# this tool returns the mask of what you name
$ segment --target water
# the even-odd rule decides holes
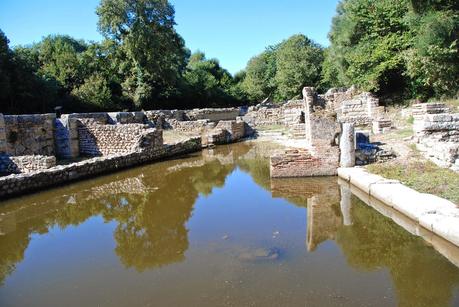
[[[4,202],[0,205],[0,306],[360,306],[459,306],[459,269],[421,239],[412,235],[353,196],[347,206],[341,200],[342,192],[336,178],[285,180],[270,180],[265,147],[240,143],[184,158],[158,163]]]

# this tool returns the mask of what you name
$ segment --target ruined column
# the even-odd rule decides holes
[[[343,123],[342,128],[340,140],[340,167],[355,167],[355,136],[354,125],[351,123]]]
[[[348,226],[352,225],[352,221],[351,208],[352,207],[351,196],[352,195],[350,189],[347,187],[342,185],[340,186],[341,194],[340,206],[343,219],[343,224],[344,226]]]

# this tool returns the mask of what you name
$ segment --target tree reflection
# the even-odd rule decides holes
[[[0,208],[1,219],[0,224],[0,283],[14,271],[16,264],[22,261],[33,233],[46,234],[54,225],[64,229],[71,225],[79,225],[91,217],[98,215],[103,217],[105,222],[115,221],[117,225],[114,234],[116,245],[115,252],[126,267],[132,267],[139,271],[166,265],[184,260],[186,251],[189,245],[186,224],[192,214],[193,206],[199,194],[206,195],[210,194],[213,188],[223,186],[226,178],[234,169],[235,153],[225,146],[202,157],[198,157],[169,161],[105,178],[93,180],[93,184],[83,183],[79,184],[80,188],[66,187],[55,191],[31,196],[21,201],[13,201]],[[246,150],[242,148],[235,154],[243,154]]]

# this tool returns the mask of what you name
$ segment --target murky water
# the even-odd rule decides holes
[[[261,157],[267,152],[262,148],[240,143],[188,157],[137,168],[120,173],[74,184],[18,199],[2,202],[0,208],[0,306],[359,306],[459,306],[459,269],[422,240],[412,235],[352,195],[350,204],[341,200],[343,194],[335,178],[288,180],[270,180],[267,160]]]

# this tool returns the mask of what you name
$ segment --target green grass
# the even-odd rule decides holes
[[[420,192],[432,194],[445,198],[459,205],[459,175],[452,170],[440,168],[430,161],[412,161],[402,165],[399,163],[389,163],[369,165],[367,168],[369,172],[380,175],[388,179],[393,179],[398,180],[404,184]]]

